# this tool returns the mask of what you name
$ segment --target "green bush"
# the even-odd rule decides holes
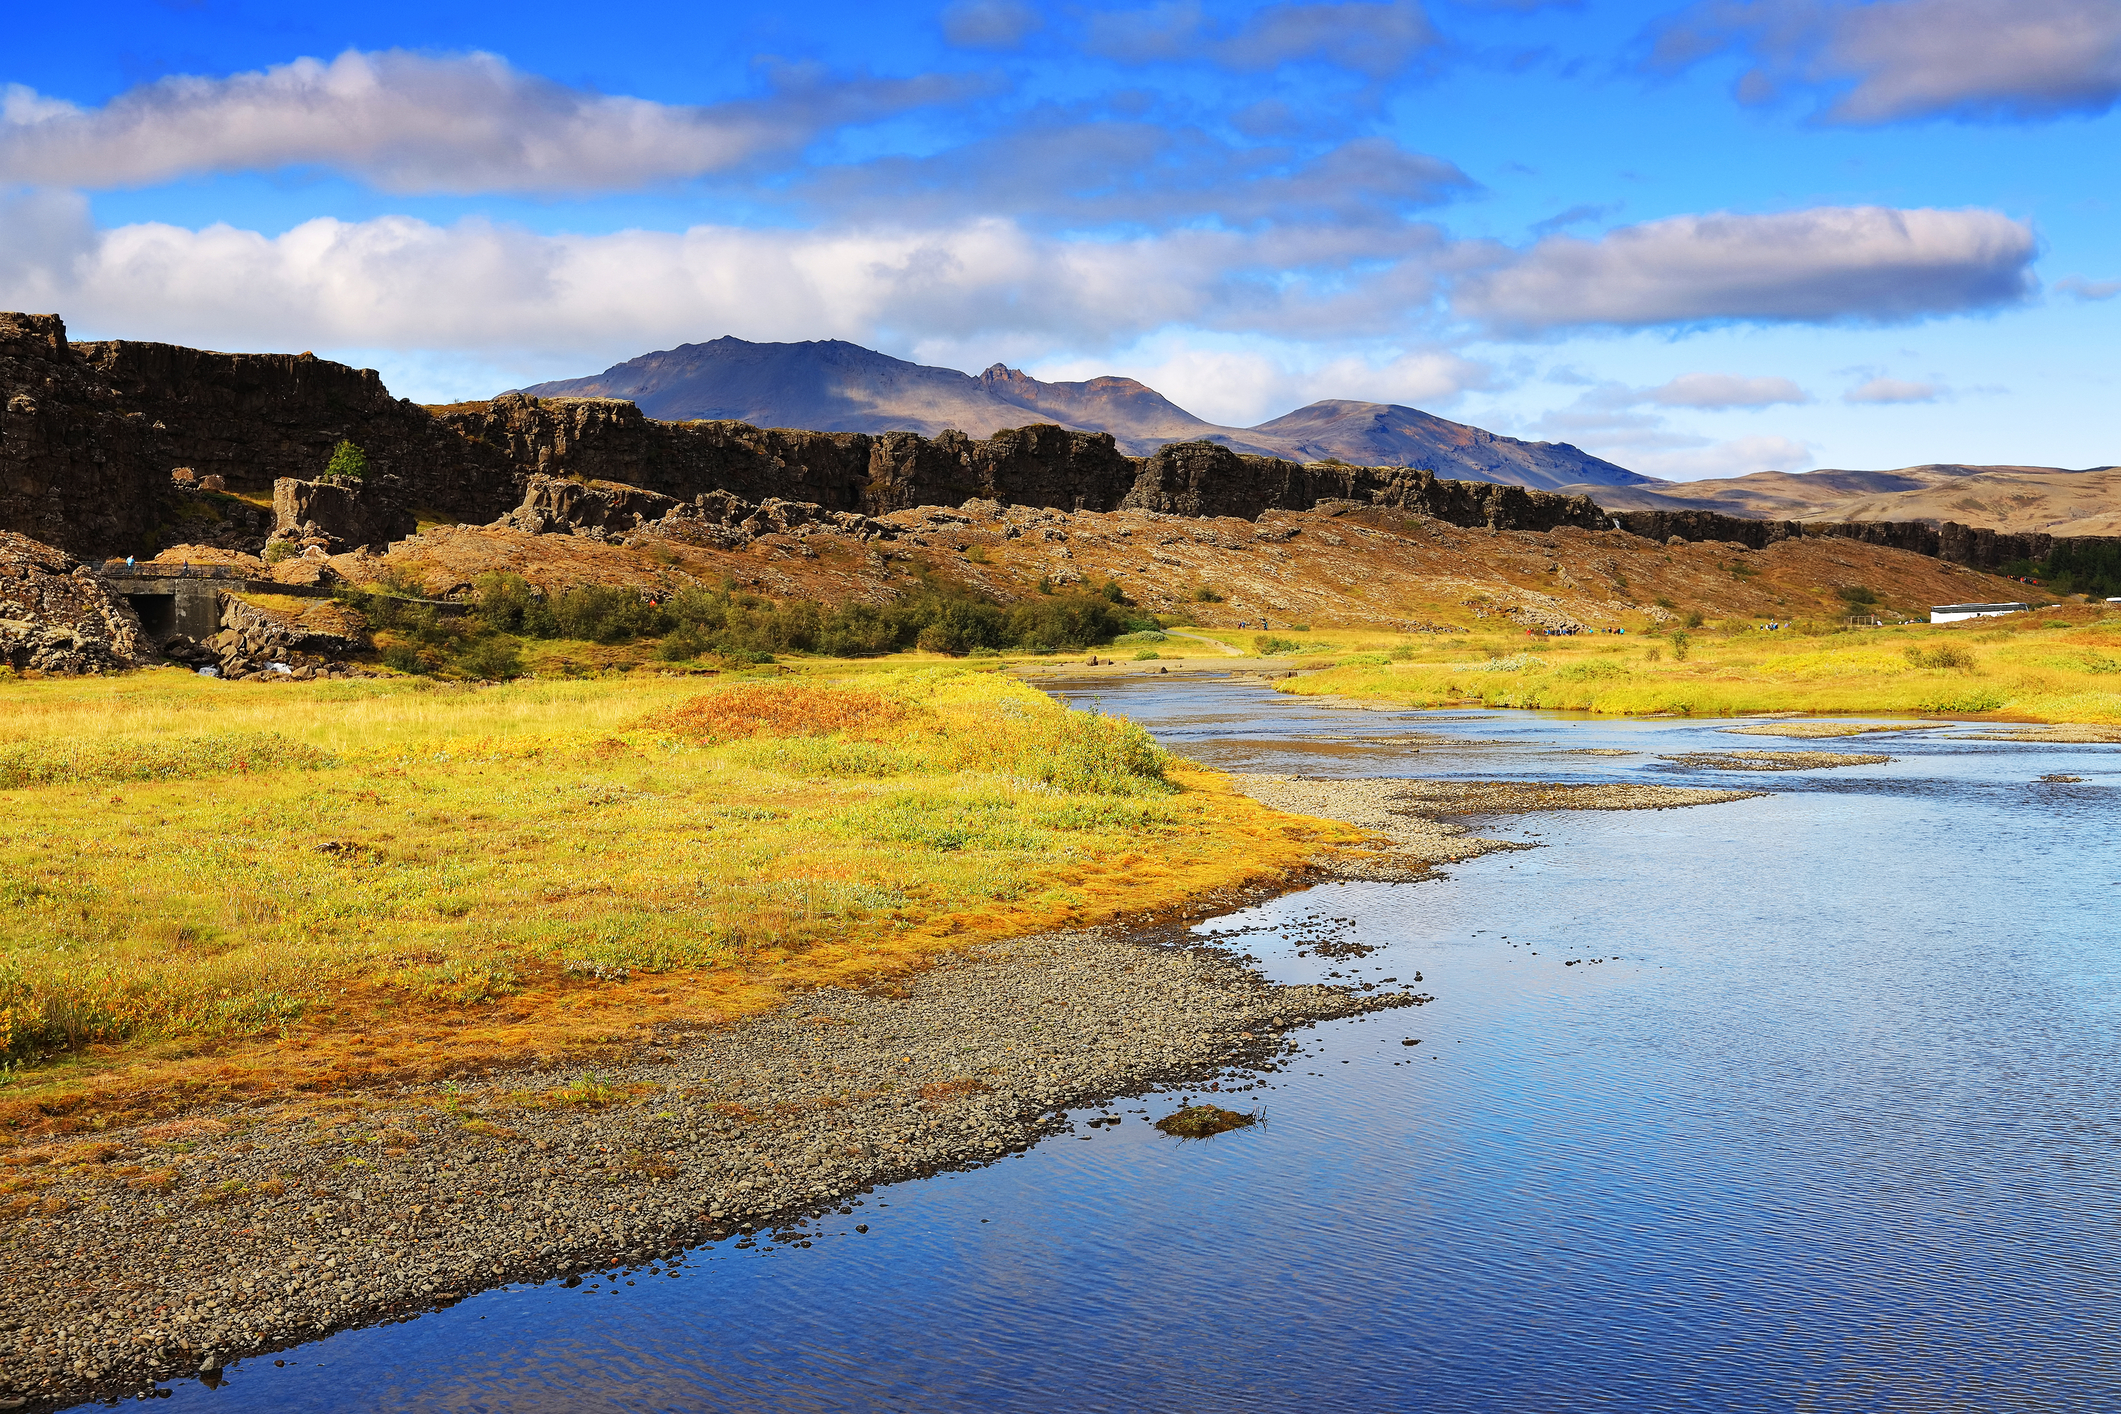
[[[290,542],[282,540],[274,540],[265,547],[263,558],[267,564],[276,564],[294,556],[295,550]]]
[[[474,583],[476,616],[488,629],[527,637],[572,639],[611,643],[661,636],[660,656],[672,662],[707,656],[744,661],[768,661],[778,653],[811,653],[835,657],[873,656],[911,647],[954,655],[990,654],[1007,649],[1046,651],[1097,646],[1134,630],[1154,630],[1155,623],[1129,612],[1115,583],[1094,593],[1050,593],[1030,602],[1006,607],[952,586],[921,585],[885,607],[855,601],[831,607],[800,599],[778,603],[753,595],[691,586],[656,604],[632,590],[585,585],[556,596],[543,595],[519,576],[505,573],[483,575]],[[379,626],[399,626],[405,611],[385,606]]]
[[[1210,603],[1224,602],[1225,597],[1222,593],[1208,586],[1203,585],[1196,588],[1193,592],[1191,597],[1193,602]]]
[[[1301,651],[1304,645],[1297,641],[1277,636],[1262,634],[1254,636],[1253,645],[1255,652],[1261,656],[1279,656]]]
[[[1879,601],[1878,595],[1869,588],[1859,585],[1838,586],[1835,593],[1848,605],[1861,608],[1876,605]]]
[[[520,651],[513,642],[501,636],[487,636],[475,640],[458,656],[456,666],[469,676],[485,679],[505,680],[522,676],[524,669]]]
[[[382,660],[385,665],[400,672],[420,674],[431,670],[415,644],[401,641],[383,649]]]
[[[364,481],[369,471],[369,459],[362,449],[348,440],[341,440],[334,449],[325,469],[325,478]]]

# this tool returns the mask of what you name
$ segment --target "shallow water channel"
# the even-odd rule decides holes
[[[1707,721],[1579,720],[1533,713],[1379,713],[1308,703],[1238,679],[1062,684],[1069,700],[1136,717],[1175,748],[1227,768],[1322,774],[1760,785],[1771,797],[1676,811],[1532,815],[1481,827],[1545,847],[1476,859],[1423,884],[1329,884],[1202,925],[1282,980],[1413,978],[1436,1002],[1296,1033],[1304,1053],[1238,1102],[1266,1107],[1264,1125],[1182,1145],[1148,1128],[1177,1095],[1116,1102],[1117,1126],[1078,1129],[985,1169],[883,1188],[791,1249],[703,1248],[656,1274],[494,1291],[407,1324],[344,1334],[230,1370],[219,1389],[179,1383],[171,1404],[231,1410],[1400,1410],[2103,1409],[2121,1405],[2121,927],[2121,747],[1963,742],[1949,725],[1861,743],[1729,736]],[[1884,750],[1891,765],[1753,777],[1680,770],[1657,754],[1732,749]]]

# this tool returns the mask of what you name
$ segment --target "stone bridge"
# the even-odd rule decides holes
[[[102,566],[101,577],[113,593],[124,596],[138,615],[147,638],[157,645],[180,633],[199,642],[219,631],[223,626],[223,595],[247,593],[330,598],[330,589],[291,585],[249,577],[233,566],[140,564],[129,566],[123,561],[111,561]]]

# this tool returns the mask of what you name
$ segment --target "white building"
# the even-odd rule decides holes
[[[2029,611],[2031,606],[2026,603],[1975,603],[1938,606],[1932,606],[1930,622],[1934,624],[1954,622],[1980,617],[1997,616]]]

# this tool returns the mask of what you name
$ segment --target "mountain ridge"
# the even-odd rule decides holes
[[[1549,489],[1562,484],[1637,485],[1654,480],[1563,443],[1525,442],[1400,405],[1326,399],[1249,429],[1202,420],[1137,379],[1111,375],[1075,382],[1046,382],[997,362],[978,375],[901,360],[842,340],[765,344],[725,337],[644,354],[589,377],[542,382],[517,390],[534,397],[612,397],[634,402],[646,416],[662,421],[720,420],[830,432],[914,431],[930,437],[952,428],[982,439],[1031,419],[1075,431],[1108,432],[1127,455],[1144,456],[1175,441],[1215,442],[1241,454],[1305,462],[1336,460],[1358,465],[1422,467],[1449,478]]]

